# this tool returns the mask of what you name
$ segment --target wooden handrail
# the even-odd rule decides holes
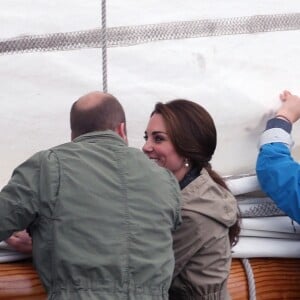
[[[295,299],[300,299],[300,259],[270,258],[251,258],[249,261],[253,271],[255,282],[257,300],[279,300],[284,299],[288,300]],[[35,270],[30,260],[17,262],[7,263],[0,263],[0,300],[46,300],[46,295],[43,287]],[[238,259],[233,259],[231,271],[228,284],[229,290],[233,300],[248,300],[249,296],[247,278],[242,262]]]
[[[0,265],[0,299],[13,300],[11,299],[30,300],[43,300],[47,299],[44,287],[42,285],[36,271],[33,267],[31,261],[20,261],[22,262],[2,263]]]

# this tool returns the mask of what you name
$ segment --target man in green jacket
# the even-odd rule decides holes
[[[78,99],[72,106],[70,117],[72,141],[35,154],[15,169],[10,180],[0,193],[0,241],[7,239],[13,232],[28,229],[32,237],[32,250],[34,264],[47,291],[48,299],[87,300],[91,299],[112,300],[119,299],[142,300],[158,300],[167,299],[174,266],[174,259],[172,249],[172,232],[180,222],[180,192],[176,179],[165,169],[159,167],[138,150],[127,146],[126,124],[124,111],[118,100],[111,95],[99,92],[92,92]]]

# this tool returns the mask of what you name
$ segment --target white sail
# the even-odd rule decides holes
[[[237,179],[228,179],[228,184],[236,195],[253,191],[259,188],[254,175],[243,180],[243,174],[254,174],[258,140],[266,121],[280,105],[278,94],[285,88],[300,95],[300,0],[262,0],[184,0],[145,1],[137,0],[88,0],[60,0],[42,1],[0,0],[0,57],[1,103],[0,117],[1,139],[0,187],[6,183],[15,167],[35,152],[70,140],[69,113],[71,104],[80,96],[93,90],[107,90],[118,98],[124,106],[127,114],[129,140],[130,145],[140,148],[143,144],[143,134],[150,114],[156,102],[163,102],[177,98],[185,98],[198,102],[210,112],[216,123],[218,134],[218,145],[212,163],[215,170],[226,176],[234,175]],[[279,218],[248,219],[244,222],[241,241],[234,250],[235,257],[274,256],[299,257],[299,247],[295,247],[299,238],[287,217],[282,218],[282,227],[287,228],[289,236],[282,237],[284,232],[279,229],[271,232],[264,224],[264,230],[260,230],[260,220],[270,225],[278,223]],[[299,160],[300,130],[298,123],[293,128],[295,143],[293,154]],[[258,245],[253,253],[248,245],[252,244]],[[289,254],[287,242],[291,244],[294,251]],[[248,210],[250,205],[247,201],[243,208]]]
[[[278,94],[284,89],[289,89],[293,92],[300,93],[300,30],[295,26],[290,28],[285,24],[293,18],[299,23],[300,4],[298,0],[291,0],[283,4],[282,0],[228,1],[205,0],[167,1],[111,0],[106,3],[105,21],[107,30],[125,27],[129,30],[153,24],[159,33],[152,33],[153,41],[145,39],[146,32],[141,33],[142,43],[137,39],[130,43],[123,41],[114,46],[107,45],[107,90],[117,96],[125,107],[128,118],[129,141],[132,146],[141,147],[143,143],[143,134],[150,112],[157,101],[166,101],[176,98],[187,98],[198,102],[208,109],[215,120],[218,132],[218,146],[213,161],[213,167],[223,175],[237,175],[254,172],[257,152],[257,142],[266,120],[279,105]],[[34,36],[48,37],[55,33],[66,34],[72,32],[99,30],[103,22],[101,14],[103,1],[90,0],[38,1],[2,0],[0,14],[1,24],[0,31],[1,49],[0,62],[1,100],[0,125],[2,146],[0,150],[1,160],[0,187],[6,183],[14,167],[35,152],[69,140],[69,110],[73,101],[83,94],[93,90],[102,90],[102,51],[100,46],[82,45],[73,50],[70,46],[60,47],[54,36],[54,47],[59,50],[42,51],[32,40]],[[158,35],[166,32],[165,24],[169,24],[169,31],[185,22],[191,22],[187,37],[165,36],[160,40]],[[8,40],[25,40],[34,48],[26,52],[24,45],[18,53],[12,45],[9,51],[2,49],[9,46]],[[296,141],[294,152],[296,158],[300,158],[299,151],[300,132],[297,123],[293,132]],[[198,20],[204,22],[201,34],[191,35]],[[277,26],[269,25],[273,16],[278,18]]]

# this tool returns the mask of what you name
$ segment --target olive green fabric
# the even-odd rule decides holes
[[[176,179],[169,171],[159,167],[138,150],[127,146],[117,134],[111,131],[104,131],[82,135],[73,141],[36,154],[26,161],[15,170],[11,179],[0,193],[0,241],[6,238],[14,231],[29,228],[33,238],[33,257],[35,266],[48,293],[48,299],[95,299],[108,300],[112,299],[151,300],[168,299],[168,292],[174,267],[174,259],[172,247],[172,232],[180,222],[180,191]]]

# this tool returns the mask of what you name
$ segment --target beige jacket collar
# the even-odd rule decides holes
[[[232,226],[236,221],[238,209],[237,202],[234,196],[227,190],[216,183],[209,175],[206,169],[202,169],[199,177],[198,177],[182,190],[183,205],[181,209],[197,212],[212,218],[228,227]]]

